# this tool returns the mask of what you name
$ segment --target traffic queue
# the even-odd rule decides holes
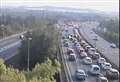
[[[119,78],[119,72],[118,70],[113,68],[111,64],[109,62],[108,63],[106,59],[102,57],[100,53],[97,52],[96,48],[95,48],[90,45],[89,44],[89,43],[85,41],[79,33],[77,29],[78,28],[73,27],[75,28],[70,29],[71,31],[72,29],[73,33],[69,33],[69,29],[70,28],[65,28],[65,30],[61,30],[65,33],[62,36],[64,47],[68,48],[67,49],[67,54],[69,57],[69,61],[76,61],[76,58],[80,58],[78,59],[83,61],[83,63],[81,64],[88,65],[89,65],[89,70],[87,72],[83,69],[79,69],[79,67],[75,72],[75,76],[77,80],[86,80],[86,79],[89,75],[96,76],[97,76],[96,82],[108,82],[110,80],[118,80]],[[101,73],[101,71],[104,71],[104,74]],[[74,44],[72,45],[71,46],[71,41]]]

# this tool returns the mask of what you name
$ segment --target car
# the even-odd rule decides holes
[[[2,48],[0,48],[0,52],[2,52],[7,48],[4,47]]]
[[[68,55],[75,52],[74,51],[72,48],[71,48],[67,48],[67,53]]]
[[[85,80],[87,76],[87,75],[84,70],[80,69],[77,69],[75,72],[76,79],[81,80]]]
[[[83,58],[87,57],[87,53],[85,52],[81,52],[79,55],[80,58]]]
[[[62,35],[62,39],[65,39],[67,37],[63,36]]]
[[[119,71],[113,68],[112,68],[108,70],[106,70],[106,72],[105,76],[110,80],[118,80],[119,78]]]
[[[80,43],[78,42],[77,41],[74,45],[76,46],[74,47],[80,47]]]
[[[88,48],[88,53],[90,56],[96,53],[96,49],[94,48],[90,48],[89,50]]]
[[[63,42],[64,43],[68,42],[68,39],[64,39]]]
[[[97,53],[92,54],[91,57],[93,59],[99,59],[100,58],[100,54],[96,52]]]
[[[102,76],[97,75],[99,76],[96,78],[96,82],[108,82],[108,79],[106,77]]]
[[[20,37],[19,38],[23,40],[24,39],[24,35],[20,35]]]
[[[91,64],[92,64],[92,59],[90,57],[86,57],[83,59],[83,63],[88,65]]]
[[[87,43],[83,40],[82,39],[80,43],[81,45],[82,46]]]
[[[70,54],[69,55],[69,60],[71,61],[75,61],[76,59],[76,54],[72,53]]]
[[[100,73],[100,67],[98,65],[92,64],[89,69],[89,73],[92,75],[99,75]]]
[[[88,48],[89,49],[92,47],[88,45],[88,46],[85,47],[85,51],[88,52]]]
[[[83,44],[83,48],[87,47],[85,46],[90,46],[88,45],[90,44],[87,43]]]
[[[85,50],[81,47],[77,49],[77,51],[80,55],[82,52],[85,52]]]
[[[69,46],[69,43],[68,42],[64,42],[64,46],[67,47]]]
[[[110,63],[106,62],[105,61],[102,65],[101,63],[101,68],[105,70],[108,70],[112,68],[112,65]]]
[[[110,46],[112,48],[116,48],[116,45],[113,43],[111,43]]]
[[[105,62],[106,62],[105,58],[101,57],[98,59],[97,60],[98,65],[100,65],[104,63]]]
[[[96,36],[92,39],[97,41],[98,39],[98,37]]]

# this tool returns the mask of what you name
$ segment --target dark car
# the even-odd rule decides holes
[[[71,48],[67,48],[67,53],[68,55],[75,52],[74,51],[72,48]]]
[[[111,68],[112,69],[106,70],[106,77],[110,80],[118,80],[119,78],[119,71],[115,69]]]

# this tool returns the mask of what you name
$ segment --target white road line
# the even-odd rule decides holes
[[[70,81],[73,82],[72,76],[70,75],[72,75],[69,68],[68,64],[65,62],[68,72],[68,73],[70,77]],[[64,59],[66,57],[67,59],[67,57],[64,53]],[[62,46],[62,50],[65,50],[63,48]]]
[[[2,48],[0,48],[0,52],[2,52],[16,45],[20,44],[21,41],[16,41],[18,42],[13,43]]]

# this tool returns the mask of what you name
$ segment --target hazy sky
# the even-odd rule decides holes
[[[106,11],[117,11],[118,13],[119,9],[119,0],[0,0],[1,6],[53,6],[62,7],[66,7],[81,8],[86,9],[86,8],[99,10]]]

